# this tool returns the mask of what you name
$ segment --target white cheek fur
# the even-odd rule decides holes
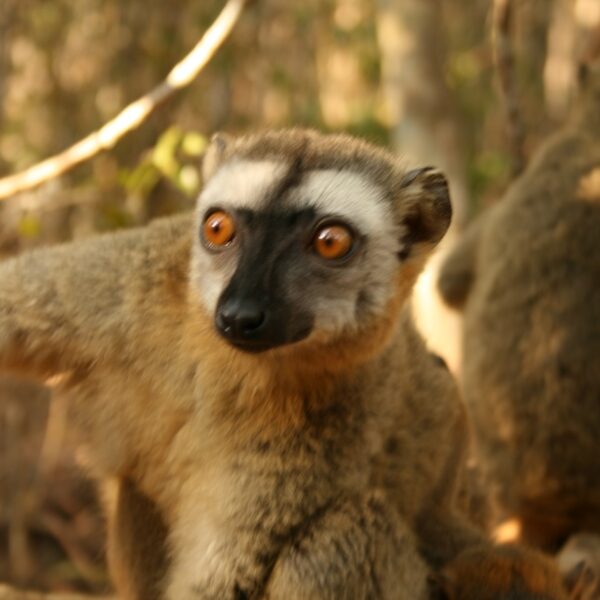
[[[191,265],[191,281],[198,296],[209,314],[214,314],[217,304],[219,298],[233,274],[235,267],[234,260],[229,268],[217,268],[212,257],[208,255],[205,250],[201,246],[200,242],[196,242]]]
[[[362,265],[349,265],[348,280],[339,283],[339,289],[333,289],[330,294],[325,294],[315,299],[315,329],[334,334],[350,328],[359,327],[357,311],[357,299],[361,291],[367,290],[371,314],[383,313],[393,292],[392,282],[398,267],[397,253],[400,248],[398,228],[391,209],[385,199],[383,190],[361,174],[348,171],[322,170],[310,173],[293,198],[297,204],[314,206],[320,213],[337,215],[353,224],[368,236],[368,256]]]
[[[360,294],[366,292],[368,296],[368,312],[372,315],[382,314],[386,309],[389,301],[394,292],[393,280],[399,267],[395,254],[391,253],[389,249],[372,247],[369,251],[368,263],[361,269],[357,268],[347,282],[341,282],[333,288],[329,294],[324,294],[316,298],[313,307],[315,311],[315,329],[332,334],[339,333],[345,330],[357,328],[362,325],[359,319],[364,318],[364,314],[357,314],[357,302]],[[371,268],[374,264],[378,268]]]

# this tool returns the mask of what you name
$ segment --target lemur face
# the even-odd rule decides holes
[[[259,352],[317,337],[321,340],[359,329],[384,310],[395,291],[394,281],[408,245],[406,224],[398,217],[389,188],[352,164],[328,165],[326,161],[310,163],[298,148],[293,156],[272,154],[264,156],[250,152],[235,152],[235,147],[233,153],[222,160],[208,179],[197,205],[197,240],[192,268],[192,277],[220,335],[233,346],[247,352]]]

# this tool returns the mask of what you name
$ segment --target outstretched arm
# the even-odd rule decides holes
[[[174,220],[164,220],[148,227],[33,252],[0,263],[0,369],[16,370],[44,376],[61,371],[90,365],[113,357],[125,361],[135,345],[136,335],[146,321],[151,327],[158,308],[164,305],[165,284],[182,285],[187,268],[186,233],[192,225],[188,217]],[[174,270],[172,266],[182,262],[181,270]],[[170,283],[169,278],[179,280]]]
[[[482,219],[480,218],[471,224],[463,236],[456,244],[442,264],[438,281],[438,287],[444,301],[450,306],[456,309],[462,309],[465,303],[475,276],[477,251],[482,228]]]

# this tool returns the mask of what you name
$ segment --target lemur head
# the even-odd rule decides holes
[[[221,135],[215,136],[204,160],[205,185],[197,204],[197,237],[192,266],[192,281],[207,309],[214,317],[215,328],[226,341],[245,352],[258,352],[293,345],[328,342],[364,331],[399,311],[399,305],[406,298],[427,254],[442,238],[450,222],[451,210],[446,179],[431,167],[406,172],[392,155],[345,135],[325,135],[303,130],[290,130],[249,136],[235,141]]]

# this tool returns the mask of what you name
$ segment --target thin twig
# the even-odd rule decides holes
[[[176,91],[188,85],[201,71],[229,35],[240,16],[247,0],[229,0],[217,18],[191,52],[172,69],[164,81],[151,91],[129,105],[114,118],[98,130],[92,133],[66,150],[17,174],[0,179],[0,200],[34,187],[65,172],[80,163],[107,149],[112,148],[126,133],[139,126],[157,106],[169,99]]]
[[[525,168],[525,156],[524,151],[525,131],[519,105],[515,79],[514,62],[514,57],[511,39],[514,11],[512,0],[494,0],[493,9],[493,29],[492,33],[495,63],[499,78],[506,114],[510,147],[512,159],[512,169],[513,175],[518,175]]]
[[[68,520],[49,510],[42,509],[36,517],[43,531],[50,534],[60,545],[70,561],[84,578],[88,581],[100,581],[104,578],[104,573],[94,561],[93,558],[87,551]]]

